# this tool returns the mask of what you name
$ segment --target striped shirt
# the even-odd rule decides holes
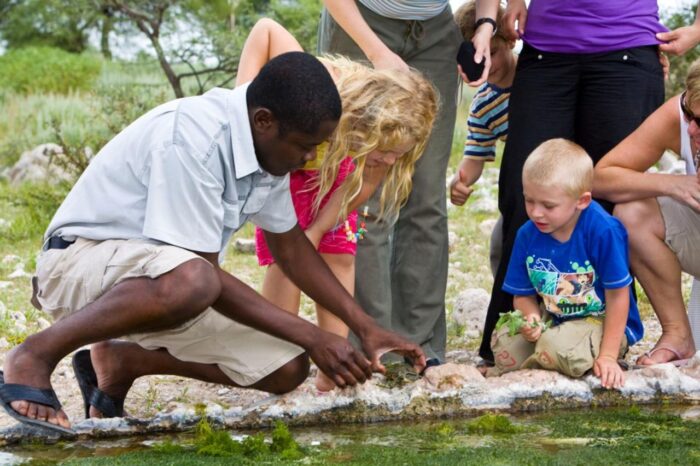
[[[508,109],[510,93],[510,88],[502,89],[487,82],[479,88],[471,103],[467,124],[468,131],[463,153],[465,157],[489,161],[495,160],[497,140],[505,141],[508,130]]]
[[[376,13],[387,18],[403,20],[427,20],[436,16],[443,12],[449,4],[449,0],[358,0],[361,4]]]

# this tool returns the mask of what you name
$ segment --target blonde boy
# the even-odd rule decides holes
[[[562,139],[552,139],[541,144],[530,154],[523,168],[523,190],[529,220],[518,232],[502,290],[514,295],[513,307],[523,313],[527,322],[516,336],[509,336],[505,326],[496,332],[491,342],[496,364],[495,373],[501,373],[522,368],[540,368],[558,371],[572,377],[579,377],[592,368],[604,388],[620,388],[624,383],[624,375],[616,360],[624,356],[628,346],[638,341],[644,333],[635,302],[631,297],[626,231],[620,222],[608,214],[591,197],[593,171],[592,160],[578,144]],[[543,332],[540,323],[544,319],[552,319],[552,327]]]
[[[471,103],[467,124],[468,132],[464,148],[464,157],[450,183],[450,199],[453,204],[462,205],[466,202],[473,190],[472,186],[481,176],[485,162],[495,160],[495,149],[497,140],[505,140],[508,129],[508,109],[510,93],[517,63],[517,56],[512,52],[516,41],[507,39],[499,28],[491,40],[491,64],[488,81],[479,87]],[[472,0],[461,6],[455,13],[455,19],[465,40],[471,40],[475,33],[476,11],[475,2]],[[501,24],[504,11],[499,5],[496,20],[497,24]]]

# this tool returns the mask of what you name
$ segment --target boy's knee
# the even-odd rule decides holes
[[[593,367],[594,359],[592,350],[593,344],[590,329],[583,325],[578,325],[584,322],[573,321],[550,329],[543,333],[536,345],[534,358],[541,367],[550,370],[554,370],[568,376],[576,378],[580,377]],[[565,329],[564,325],[574,325],[578,329]]]

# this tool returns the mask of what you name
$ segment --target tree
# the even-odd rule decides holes
[[[233,46],[239,42],[229,29],[229,18],[232,6],[225,0],[198,1],[154,0],[145,1],[123,0],[105,0],[106,4],[116,13],[122,15],[134,24],[148,39],[159,63],[176,97],[184,97],[183,80],[189,78],[195,79],[197,93],[202,93],[215,82],[219,85],[224,85],[234,80],[237,69],[238,54]]]
[[[102,35],[101,50],[106,59],[111,59],[108,38],[113,26],[111,11],[99,0],[0,0],[0,35],[7,43],[8,48],[43,45],[60,48],[69,52],[79,53],[87,49],[89,33],[95,29],[100,29]]]

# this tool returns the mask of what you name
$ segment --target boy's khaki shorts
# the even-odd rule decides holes
[[[42,252],[37,261],[37,299],[44,310],[57,320],[78,311],[124,280],[145,277],[154,279],[172,270],[187,261],[204,259],[192,252],[172,246],[153,243],[141,240],[112,240],[98,241],[79,239],[67,249],[53,249]],[[281,367],[302,353],[302,348],[236,322],[209,308],[193,319],[174,329],[149,333],[128,335],[123,337],[149,350],[164,348],[172,355],[183,361],[217,365],[236,385],[247,386],[253,384]]]
[[[604,317],[588,317],[581,319],[571,320],[550,328],[543,332],[537,342],[533,343],[529,342],[519,333],[511,337],[506,326],[495,332],[491,343],[495,358],[495,367],[490,370],[489,375],[496,375],[519,369],[543,369],[554,370],[572,377],[579,377],[592,368],[595,360],[598,356],[602,339]],[[627,339],[623,336],[619,354],[620,359],[627,352]]]
[[[669,197],[658,197],[657,201],[665,224],[665,242],[678,258],[682,270],[695,277],[700,278],[700,214],[688,206]]]

